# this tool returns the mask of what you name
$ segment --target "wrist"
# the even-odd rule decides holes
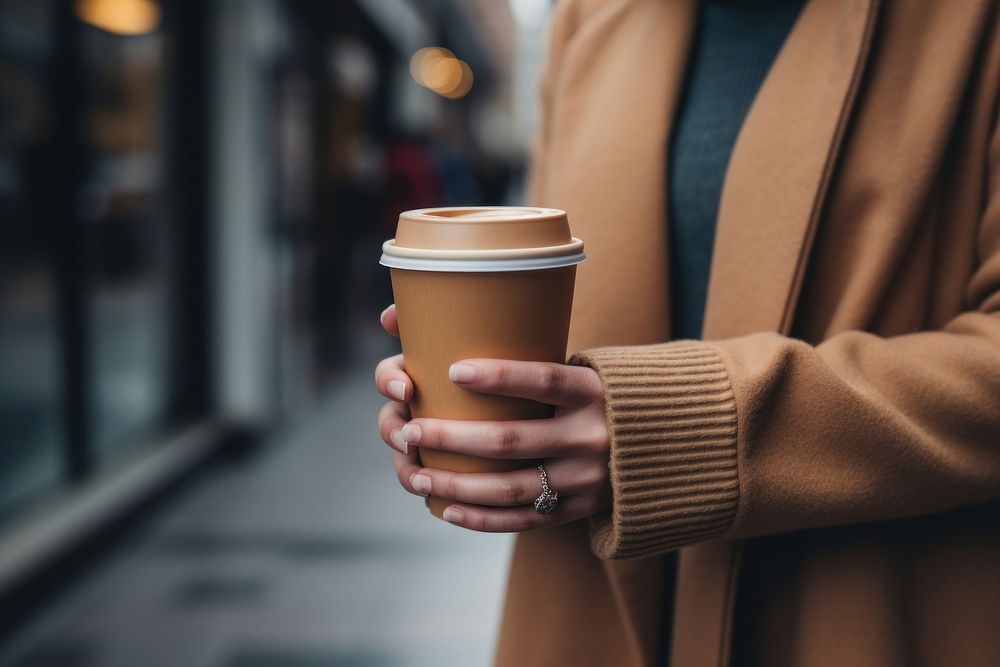
[[[603,558],[627,558],[654,554],[724,533],[735,516],[739,495],[737,460],[737,432],[735,399],[722,358],[710,343],[682,341],[658,345],[600,348],[573,355],[569,363],[592,367],[601,378],[610,444],[609,464],[612,494],[611,510],[592,519],[592,548]]]

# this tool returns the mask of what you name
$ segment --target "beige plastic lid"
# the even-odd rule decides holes
[[[582,262],[585,258],[582,241],[571,235],[566,213],[558,209],[527,207],[444,207],[403,212],[399,218],[396,238],[385,242],[380,264],[392,268],[432,271],[477,272],[529,270],[564,267]]]

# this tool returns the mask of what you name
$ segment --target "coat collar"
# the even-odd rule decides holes
[[[879,0],[811,0],[803,10],[772,67],[742,127],[729,164],[720,207],[705,318],[704,338],[717,339],[761,331],[789,333],[816,227],[868,55]],[[746,275],[763,276],[755,281],[745,280]],[[769,267],[765,273],[758,270],[761,265]]]

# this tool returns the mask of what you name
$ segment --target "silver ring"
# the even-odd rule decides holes
[[[539,464],[537,468],[539,472],[542,486],[542,492],[535,500],[533,504],[536,511],[540,514],[548,514],[555,510],[558,504],[558,493],[554,491],[549,487],[547,474],[543,464]]]

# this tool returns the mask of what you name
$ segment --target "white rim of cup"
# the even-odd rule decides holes
[[[486,272],[531,270],[571,266],[586,260],[582,240],[574,237],[569,244],[531,248],[456,250],[407,248],[396,246],[394,239],[384,242],[380,264],[392,268],[426,271],[457,272]]]
[[[441,216],[440,213],[457,212],[463,212],[462,218],[463,224],[468,222],[479,223],[509,222],[511,215],[521,218],[535,221],[563,217],[567,214],[564,210],[544,207],[520,206],[450,206],[446,207],[434,207],[410,210],[402,214],[408,217],[435,222],[447,222],[454,219],[450,216]]]

